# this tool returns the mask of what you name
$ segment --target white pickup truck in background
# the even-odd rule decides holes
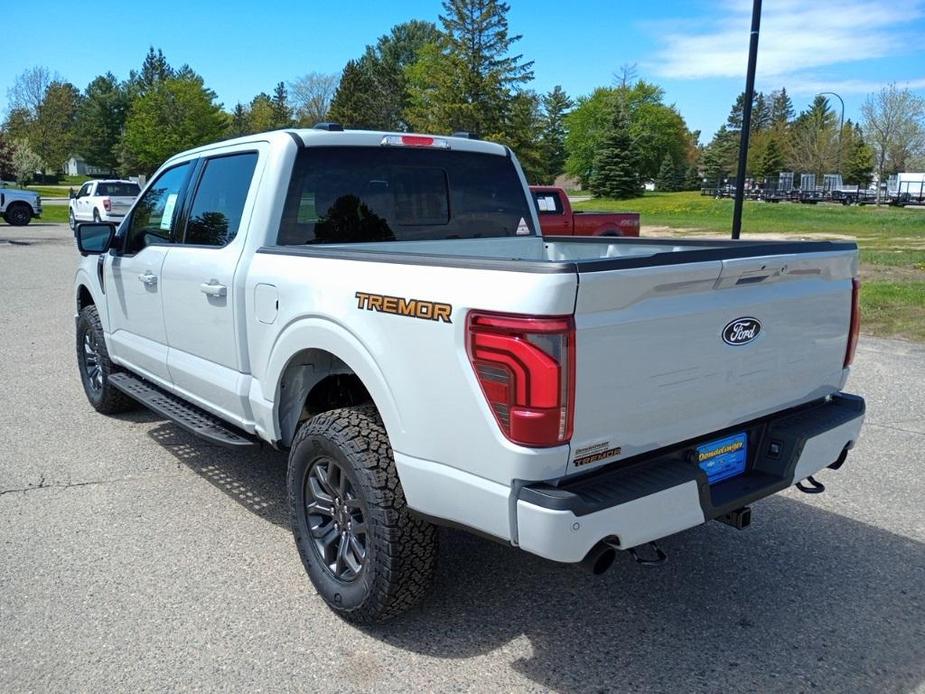
[[[69,202],[69,222],[71,229],[75,229],[77,223],[87,221],[120,223],[140,192],[140,186],[136,182],[124,180],[97,180],[85,182]]]
[[[40,217],[42,213],[41,196],[36,192],[14,188],[6,187],[6,185],[0,185],[0,214],[7,223],[13,226],[25,226],[34,218]]]
[[[224,142],[176,155],[161,167],[121,225],[78,224],[78,246],[84,256],[74,280],[78,368],[88,400],[101,413],[119,412],[142,403],[213,443],[246,447],[261,441],[288,452],[291,522],[297,548],[315,588],[333,609],[356,622],[384,620],[415,604],[427,591],[435,572],[437,523],[460,526],[544,557],[604,571],[620,549],[650,564],[665,557],[653,541],[716,518],[740,528],[748,524],[750,503],[805,480],[818,491],[814,473],[841,466],[861,431],[864,400],[843,393],[858,334],[857,250],[855,243],[543,237],[521,168],[507,147],[463,138],[325,130],[278,131]]]

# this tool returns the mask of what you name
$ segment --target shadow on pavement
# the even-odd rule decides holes
[[[742,532],[713,523],[668,538],[661,544],[671,557],[666,565],[652,569],[641,568],[620,553],[612,571],[598,577],[457,531],[442,531],[438,582],[430,599],[420,608],[388,624],[365,630],[369,635],[400,649],[452,661],[481,656],[525,637],[533,653],[512,666],[539,686],[571,691],[633,690],[786,691],[817,689],[831,691],[910,691],[925,681],[925,545],[791,498],[779,496],[755,504],[753,526]],[[284,455],[269,449],[240,452],[205,445],[166,421],[149,434],[183,463],[249,510],[277,525],[288,527]]]

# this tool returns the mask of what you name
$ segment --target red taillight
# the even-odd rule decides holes
[[[467,344],[469,357],[480,385],[501,430],[512,442],[529,446],[555,446],[570,441],[573,427],[575,380],[575,328],[572,316],[533,317],[473,312],[468,315]]]
[[[102,198],[102,203],[104,208],[107,212],[111,211],[111,202],[110,198],[106,197]]]
[[[852,301],[849,333],[844,363],[846,368],[852,364],[854,359],[858,341],[860,325],[860,307],[859,303],[860,285],[860,280],[857,278],[852,278]]]

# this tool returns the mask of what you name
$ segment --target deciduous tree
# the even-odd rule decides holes
[[[97,77],[87,86],[77,111],[75,130],[75,151],[83,157],[89,164],[113,173],[118,167],[119,145],[129,105],[129,97],[112,72]]]
[[[894,83],[869,96],[861,107],[864,136],[874,151],[875,159],[874,164],[880,183],[884,182],[887,175],[905,170],[911,160],[925,151],[925,100],[905,88],[899,89]],[[878,203],[880,195],[878,185]]]
[[[164,160],[175,153],[221,139],[226,129],[226,116],[215,102],[215,94],[204,86],[202,79],[198,77],[194,79],[168,78],[134,101],[126,122],[124,144],[126,158],[124,165],[150,175]]]

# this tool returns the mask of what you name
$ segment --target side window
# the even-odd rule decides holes
[[[89,195],[89,191],[92,184],[90,183],[85,183],[79,190],[76,197],[83,197]]]
[[[545,192],[533,191],[533,196],[537,206],[537,210],[540,215],[557,214],[562,214],[563,209],[558,194]]]
[[[126,236],[123,253],[133,255],[149,245],[173,242],[173,232],[179,212],[177,203],[191,166],[191,162],[186,162],[164,172],[152,185],[139,200],[133,210]]]
[[[250,152],[207,159],[190,208],[184,243],[192,245],[224,246],[234,239],[239,229],[245,203],[257,162],[257,153]]]

